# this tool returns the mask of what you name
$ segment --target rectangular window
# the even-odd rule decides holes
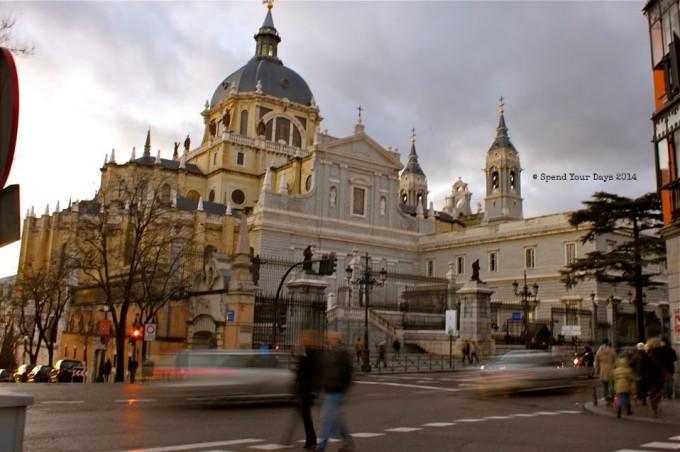
[[[434,271],[435,263],[434,259],[430,259],[428,260],[427,261],[427,276],[429,277],[433,277],[434,275]]]
[[[488,268],[489,272],[497,272],[498,270],[498,253],[494,251],[495,252],[489,252],[488,255]]]
[[[528,269],[533,269],[535,266],[535,249],[536,248],[533,247],[529,248],[525,248],[524,252],[525,258],[525,268]]]
[[[456,274],[461,275],[465,274],[465,269],[464,271],[465,263],[465,257],[466,256],[462,255],[456,257]]]
[[[213,156],[213,166],[217,165],[217,153],[214,153]]]
[[[659,186],[667,185],[671,180],[669,160],[669,152],[667,140],[663,139],[657,143],[657,174]]]
[[[664,48],[663,41],[662,32],[661,21],[657,16],[656,19],[652,24],[650,28],[650,37],[652,45],[652,50],[653,66],[656,66],[661,60],[666,52]]]
[[[365,194],[366,190],[364,188],[354,187],[353,189],[352,210],[352,214],[356,215],[365,216]]]
[[[569,243],[565,243],[565,265],[569,265],[573,264],[576,260],[576,243],[574,242],[567,242]]]
[[[240,166],[243,166],[244,164],[244,153],[239,151],[236,156],[236,164]]]

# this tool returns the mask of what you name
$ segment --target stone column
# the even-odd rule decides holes
[[[494,291],[488,288],[487,284],[481,281],[475,280],[466,281],[463,287],[458,292],[460,303],[460,335],[456,343],[456,355],[462,354],[462,348],[465,341],[476,342],[477,346],[477,352],[479,356],[489,356],[495,354],[495,342],[491,336],[490,305],[490,298]]]
[[[607,319],[610,326],[608,333],[608,339],[612,347],[616,346],[617,334],[618,312],[619,306],[622,301],[620,297],[616,296],[610,296],[608,300],[607,309]]]

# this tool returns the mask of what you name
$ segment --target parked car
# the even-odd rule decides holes
[[[483,394],[494,393],[510,393],[565,388],[577,385],[577,372],[571,363],[567,363],[564,359],[549,352],[538,350],[519,350],[510,352],[480,367],[480,378],[475,388]]]
[[[50,371],[49,374],[49,382],[84,382],[87,371],[80,360],[75,360],[63,359],[58,361]]]
[[[29,372],[27,376],[27,382],[49,382],[49,374],[52,366],[42,365],[38,365]]]
[[[158,397],[180,398],[184,400],[199,402],[227,402],[290,401],[293,395],[295,373],[290,369],[289,362],[291,358],[290,353],[266,350],[188,350],[171,357],[155,366],[151,391]]]
[[[0,382],[13,382],[13,371],[8,369],[0,369]]]
[[[23,364],[17,368],[13,375],[13,382],[27,382],[28,373],[36,366],[32,364]]]

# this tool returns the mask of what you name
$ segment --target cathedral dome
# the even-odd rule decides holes
[[[309,87],[305,81],[299,74],[283,65],[282,61],[277,57],[278,44],[281,39],[273,23],[271,12],[271,3],[269,3],[264,23],[255,36],[256,44],[256,52],[254,57],[245,65],[227,77],[216,89],[211,100],[211,107],[215,107],[231,95],[238,93],[251,93],[255,92],[280,98],[287,98],[289,101],[304,105],[311,105],[313,101],[313,96]]]
[[[238,93],[253,92],[257,91],[259,81],[261,93],[279,98],[287,98],[292,102],[304,105],[311,105],[313,96],[309,87],[303,78],[294,71],[286,67],[277,59],[256,56],[245,65],[227,77],[214,92],[211,102],[211,106],[217,106],[233,92]]]

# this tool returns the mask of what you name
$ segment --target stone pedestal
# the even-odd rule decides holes
[[[325,290],[330,284],[318,275],[302,271],[297,273],[293,279],[286,284],[290,298],[295,301],[289,304],[286,314],[286,342],[290,344],[298,343],[300,331],[315,331],[320,345],[322,339],[321,335],[325,330],[325,314],[327,303],[325,296]]]
[[[465,341],[474,342],[477,347],[477,352],[478,356],[487,356],[495,354],[495,342],[491,336],[490,303],[491,296],[494,292],[482,281],[471,280],[466,282],[463,287],[458,291],[458,295],[460,303],[460,311],[458,314],[460,321],[460,335],[456,343],[456,355],[462,354],[462,348]]]

